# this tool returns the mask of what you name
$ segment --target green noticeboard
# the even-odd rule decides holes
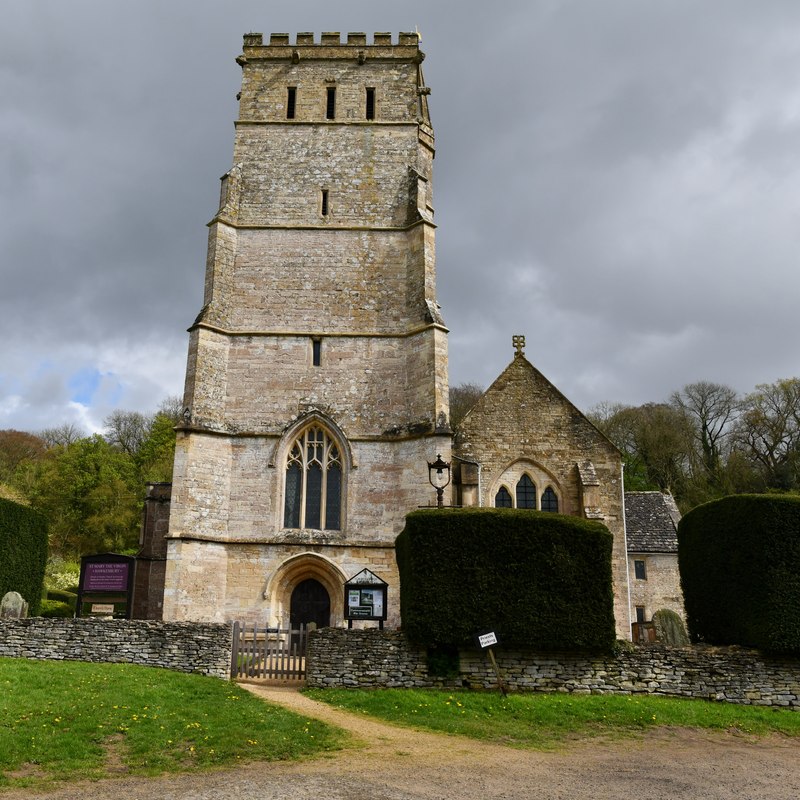
[[[387,596],[388,584],[369,570],[365,569],[348,580],[344,585],[345,617],[351,624],[353,620],[371,620],[379,622],[381,629],[387,617]]]

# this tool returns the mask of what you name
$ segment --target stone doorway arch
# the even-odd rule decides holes
[[[333,626],[342,624],[344,617],[344,585],[346,577],[339,567],[332,561],[316,553],[306,552],[288,558],[278,568],[269,582],[264,597],[269,600],[273,623],[279,627],[288,627],[293,621],[293,595],[297,606],[305,596],[305,603],[316,604],[317,613],[324,614],[324,592],[329,599],[327,624]]]

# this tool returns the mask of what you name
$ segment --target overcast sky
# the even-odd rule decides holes
[[[700,379],[726,383],[740,391],[800,373],[798,337],[800,206],[800,4],[795,0],[660,0],[525,0],[256,2],[29,0],[3,3],[0,40],[0,427],[34,431],[69,422],[97,431],[111,408],[153,411],[165,396],[182,392],[189,327],[201,307],[208,223],[217,208],[219,176],[231,166],[240,69],[235,63],[245,32],[421,31],[437,150],[434,172],[439,302],[450,331],[450,382],[489,384],[513,357],[512,334],[525,334],[528,358],[584,411],[603,400],[633,404],[665,400],[673,390]]]

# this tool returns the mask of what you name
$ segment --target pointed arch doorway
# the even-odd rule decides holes
[[[314,578],[307,578],[296,585],[291,594],[290,605],[290,621],[292,629],[296,629],[301,625],[307,625],[313,622],[317,628],[328,627],[330,623],[331,613],[331,601],[329,593],[322,583]]]

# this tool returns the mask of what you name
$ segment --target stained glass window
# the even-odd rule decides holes
[[[502,508],[511,508],[513,505],[511,494],[505,487],[501,487],[495,497],[495,507]]]
[[[536,486],[528,475],[523,475],[516,486],[516,507],[519,509],[536,509]]]
[[[548,486],[542,495],[541,502],[541,511],[558,512],[559,508],[558,502],[558,498],[554,490]]]
[[[285,481],[284,528],[309,528],[319,530],[341,530],[342,478],[341,460],[337,445],[321,426],[313,425],[304,430],[297,438],[290,449],[287,461]]]

